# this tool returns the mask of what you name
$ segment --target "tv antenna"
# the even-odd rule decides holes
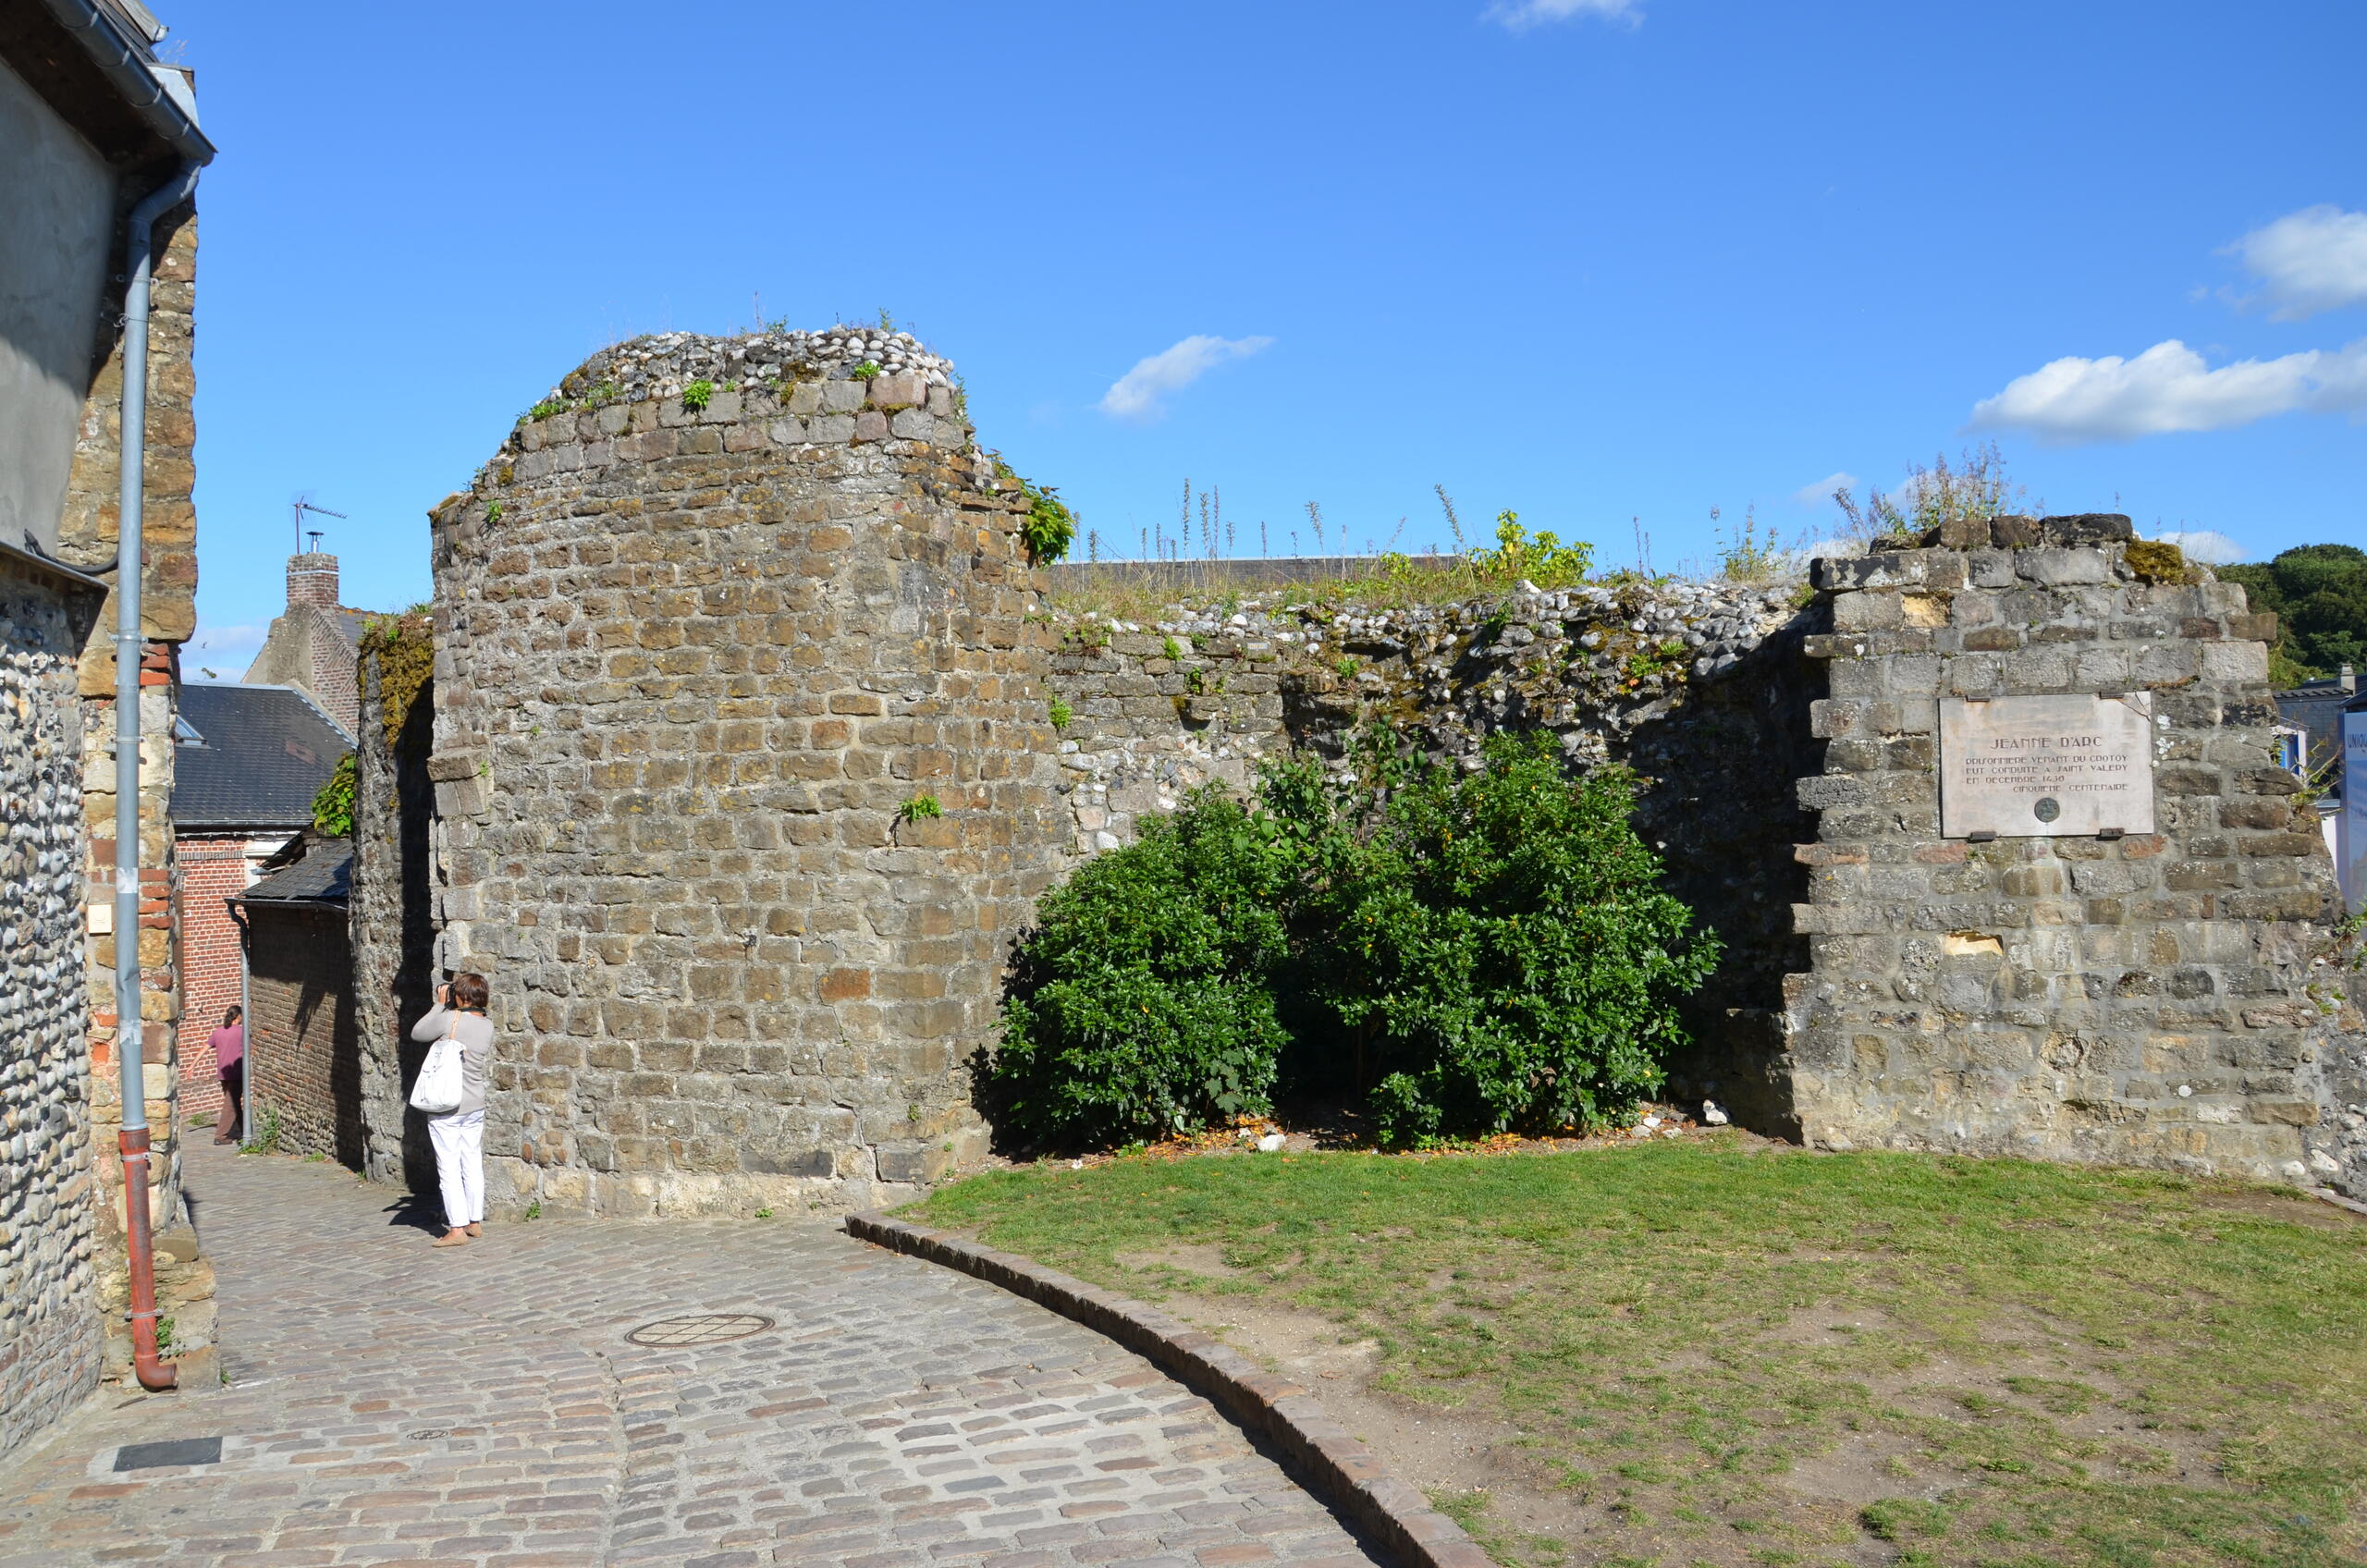
[[[347,515],[316,506],[307,498],[300,497],[292,503],[299,555],[304,553],[303,540],[308,532],[303,526],[303,516],[308,512],[326,517],[347,520]],[[322,536],[319,531],[308,531],[315,545]]]

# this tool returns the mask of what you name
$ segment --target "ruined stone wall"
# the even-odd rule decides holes
[[[1004,953],[1054,868],[1056,767],[1041,680],[1049,637],[1020,536],[1026,504],[976,448],[947,366],[901,336],[843,330],[719,340],[671,335],[603,351],[568,377],[514,434],[472,488],[435,511],[438,970],[479,969],[492,977],[497,1055],[486,1151],[495,1203],[625,1213],[776,1210],[884,1203],[984,1154],[963,1061],[990,1034]]]
[[[423,1115],[409,1109],[406,1097],[428,1047],[409,1043],[410,1028],[433,1007],[435,936],[431,834],[434,790],[426,773],[433,742],[433,681],[421,682],[411,662],[424,655],[428,629],[423,622],[405,621],[399,636],[420,643],[391,662],[374,638],[361,658],[354,851],[350,900],[350,934],[363,1145],[362,1169],[372,1179],[432,1191],[436,1179]]]
[[[1793,779],[1814,765],[1806,716],[1821,673],[1801,656],[1803,629],[1815,623],[1796,584],[1642,582],[1488,595],[1459,604],[1381,607],[1322,601],[1306,588],[1261,597],[1256,585],[1214,595],[1175,583],[1171,566],[1152,562],[1135,571],[1106,563],[1062,597],[1049,686],[1070,713],[1060,745],[1071,862],[1133,839],[1145,815],[1171,810],[1191,789],[1212,780],[1244,789],[1260,759],[1305,747],[1337,758],[1358,726],[1390,723],[1434,757],[1469,757],[1493,729],[1551,728],[1575,763],[1623,762],[1639,773],[1638,828],[1664,858],[1670,888],[1699,912],[1728,945],[1725,960],[1687,1012],[1695,1047],[1673,1065],[1673,1094],[1716,1099],[1768,1131],[1791,1130],[1779,1047],[1783,976],[1807,962],[1789,912],[1806,881],[1791,852],[1809,824],[1793,797]],[[1143,591],[1177,596],[1137,621],[1093,607],[1098,600]]]
[[[2092,517],[1971,524],[1928,546],[1819,564],[1834,623],[1809,649],[1829,663],[1830,695],[1815,707],[1825,766],[1799,786],[1802,803],[1819,814],[1809,897],[1797,913],[1813,961],[1794,983],[1788,1029],[1798,1116],[1809,1141],[1824,1147],[1916,1147],[2159,1166],[2358,1186],[2362,1170],[2325,1058],[2344,1048],[2335,1000],[2312,967],[2336,909],[2325,847],[2299,803],[2300,779],[2274,765],[2265,653],[2274,618],[2248,613],[2242,589],[2186,567],[2166,545],[2132,545],[2126,518]],[[2151,692],[2156,832],[2115,838],[2004,837],[1981,843],[1942,836],[1935,735],[1941,697]]]
[[[81,722],[74,668],[94,604],[0,560],[0,1140],[6,1175],[0,1182],[0,1292],[7,1327],[0,1350],[0,1455],[11,1451],[94,1386],[100,1366],[96,1186],[90,1148],[91,1105],[84,962],[83,864],[88,850],[81,796]]]

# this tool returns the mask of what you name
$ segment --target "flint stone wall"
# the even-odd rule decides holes
[[[1475,759],[1483,736],[1501,729],[1551,728],[1576,764],[1625,763],[1639,774],[1637,828],[1663,857],[1669,888],[1694,907],[1728,945],[1722,967],[1687,1008],[1695,1047],[1672,1065],[1672,1093],[1712,1098],[1769,1131],[1793,1131],[1779,1046],[1784,975],[1807,966],[1807,945],[1793,933],[1790,905],[1806,892],[1792,850],[1811,824],[1792,795],[1795,778],[1816,766],[1806,718],[1822,671],[1801,655],[1815,613],[1796,603],[1797,584],[1648,582],[1513,594],[1458,605],[1370,609],[1258,597],[1255,584],[1223,597],[1177,585],[1171,563],[1105,564],[1056,571],[1080,596],[1057,612],[1050,686],[1072,712],[1059,744],[1071,864],[1134,839],[1145,815],[1171,811],[1194,788],[1213,781],[1245,789],[1261,759],[1305,748],[1338,759],[1357,728],[1387,722],[1436,759]],[[1075,607],[1099,593],[1131,588],[1177,593],[1156,619],[1131,621]]]
[[[433,844],[434,787],[427,776],[433,733],[433,684],[392,694],[401,709],[388,724],[386,666],[377,648],[367,648],[358,660],[354,857],[348,910],[362,1137],[359,1169],[373,1181],[406,1183],[423,1193],[435,1190],[435,1168],[423,1114],[410,1109],[406,1099],[429,1047],[410,1042],[410,1030],[433,1006],[435,949]],[[404,636],[425,636],[424,623],[405,622]]]
[[[1055,815],[1053,741],[1041,684],[1049,637],[1019,533],[1026,505],[976,447],[948,367],[902,336],[844,330],[718,340],[671,335],[604,350],[565,379],[477,479],[433,513],[437,645],[434,718],[438,972],[478,969],[493,977],[497,1061],[486,1145],[494,1202],[607,1213],[792,1211],[889,1204],[986,1151],[963,1062],[990,1035],[1003,960],[1066,835]]]
[[[1809,1141],[1824,1147],[1913,1147],[2232,1172],[2361,1189],[2358,1109],[2326,1076],[2328,1055],[2355,1053],[2357,1035],[2343,1038],[2338,981],[2314,968],[2337,910],[2325,848],[2299,799],[2300,779],[2274,765],[2266,657],[2275,618],[2248,613],[2243,589],[2187,568],[2166,546],[2134,545],[2125,517],[2080,517],[1974,523],[1922,547],[1818,563],[1834,630],[1809,639],[1809,654],[1828,662],[1830,695],[1815,704],[1815,732],[1827,741],[1822,771],[1798,786],[1819,831],[1799,851],[1812,875],[1797,919],[1813,961],[1793,983],[1787,1025],[1797,1114]],[[1948,839],[1939,832],[1937,699],[2141,691],[2153,694],[2156,833],[2125,838]]]
[[[0,1455],[11,1452],[95,1385],[101,1366],[96,1190],[90,1147],[91,1102],[84,972],[83,864],[89,845],[82,823],[80,730],[75,665],[93,605],[72,606],[55,587],[0,564],[0,1152],[7,1175],[0,1183],[0,1302],[6,1302],[6,1341],[0,1345]]]

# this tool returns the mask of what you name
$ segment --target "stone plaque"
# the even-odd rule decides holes
[[[2092,836],[2103,832],[2147,834],[2153,832],[2153,729],[2151,692],[2119,694],[2003,697],[1988,700],[1943,699],[1939,704],[1942,827],[1944,837]]]

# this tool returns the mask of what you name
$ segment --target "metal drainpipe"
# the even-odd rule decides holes
[[[159,1359],[149,1200],[150,1134],[145,1111],[140,949],[141,685],[142,645],[144,447],[153,221],[193,193],[200,165],[190,162],[131,210],[127,237],[129,280],[125,298],[123,348],[117,632],[115,636],[117,732],[116,740],[115,988],[122,1118],[119,1144],[126,1190],[126,1225],[130,1277],[130,1316],[136,1376],[143,1388],[157,1391],[176,1387],[177,1368]]]

